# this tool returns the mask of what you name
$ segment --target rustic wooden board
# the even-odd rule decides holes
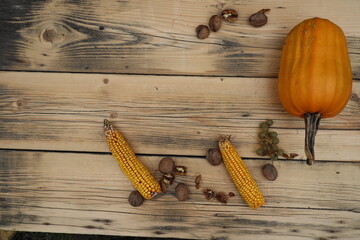
[[[160,196],[156,200],[147,201],[139,208],[130,207],[126,199],[132,190],[132,186],[120,171],[115,161],[110,154],[62,153],[18,151],[10,151],[0,150],[0,228],[21,230],[125,235],[213,239],[236,239],[241,238],[251,239],[357,239],[360,233],[360,163],[321,162],[311,167],[299,161],[277,161],[273,163],[279,170],[279,178],[273,182],[265,180],[259,170],[266,160],[246,160],[246,163],[256,179],[266,198],[266,205],[254,211],[245,206],[228,176],[223,165],[214,167],[209,165],[204,158],[188,157],[175,157],[176,163],[188,166],[188,176],[176,177],[176,182],[187,183],[190,187],[190,199],[179,203],[171,193]],[[235,192],[236,196],[230,199],[226,206],[216,201],[207,201],[200,190],[211,186],[216,191]],[[154,173],[161,156],[140,156],[141,159]],[[203,174],[202,189],[195,189],[194,180],[197,174]],[[160,177],[160,173],[155,173],[156,177]]]
[[[126,73],[235,76],[251,76],[276,77],[278,70],[280,51],[283,40],[292,27],[304,19],[316,16],[329,19],[343,28],[348,40],[349,50],[355,78],[360,78],[360,59],[359,55],[360,37],[360,1],[340,1],[333,0],[323,1],[303,0],[275,1],[271,0],[261,1],[226,1],[208,0],[198,1],[186,0],[128,1],[94,0],[74,1],[54,0],[50,1],[40,0],[29,1],[2,1],[0,8],[0,70],[19,70]],[[210,16],[227,7],[235,8],[239,13],[239,20],[233,24],[224,24],[220,32],[213,34],[207,40],[198,40],[195,36],[195,27],[200,24],[206,24]],[[254,28],[248,24],[248,17],[263,8],[270,8],[268,25],[260,28]]]
[[[102,131],[103,119],[108,118],[121,130],[138,153],[147,154],[170,154],[174,155],[203,156],[208,148],[215,147],[217,138],[222,135],[232,135],[235,142],[244,157],[256,158],[258,124],[266,118],[275,119],[274,129],[279,133],[280,144],[287,152],[295,152],[304,158],[304,124],[302,119],[291,116],[285,112],[278,100],[276,86],[276,79],[266,78],[234,78],[155,76],[108,75],[101,74],[36,73],[2,72],[0,79],[1,100],[0,105],[0,140],[1,148],[16,149],[30,149],[97,152],[108,152]],[[358,161],[360,153],[359,143],[360,139],[360,101],[349,101],[348,105],[340,115],[334,118],[323,120],[317,137],[316,152],[318,160]],[[360,94],[360,82],[354,81],[354,93]]]

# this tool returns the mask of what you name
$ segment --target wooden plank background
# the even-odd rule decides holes
[[[2,151],[2,166],[0,176],[4,184],[1,192],[5,193],[1,199],[2,213],[0,223],[3,227],[14,225],[24,230],[40,229],[44,231],[57,231],[61,232],[123,234],[147,236],[197,238],[208,239],[236,239],[239,234],[244,238],[259,239],[287,239],[326,238],[350,239],[360,234],[359,202],[360,198],[360,164],[328,163],[319,163],[310,167],[299,161],[278,161],[274,163],[280,174],[275,182],[266,181],[259,170],[266,160],[247,160],[246,163],[256,179],[266,198],[266,206],[253,211],[246,207],[229,178],[223,165],[214,167],[209,165],[204,158],[175,157],[176,164],[188,166],[188,175],[184,177],[177,177],[176,182],[182,182],[190,185],[190,199],[184,202],[178,202],[173,195],[173,189],[167,194],[150,201],[146,201],[141,207],[135,208],[129,206],[127,199],[132,187],[128,181],[118,169],[116,163],[109,154],[59,153],[16,151]],[[217,191],[236,192],[236,197],[230,199],[227,205],[205,199],[200,190],[195,189],[194,182],[195,176],[200,173],[203,177],[202,186],[211,188]],[[153,172],[162,156],[143,156],[140,158]],[[159,173],[155,173],[156,178],[160,177]]]
[[[360,17],[358,13],[360,1],[309,1],[240,1],[184,0],[132,1],[94,0],[72,1],[66,0],[36,1],[4,0],[0,5],[0,229],[16,230],[200,239],[336,239],[358,239],[360,235],[360,100]],[[322,120],[316,142],[317,163],[313,166],[306,165],[304,159],[304,124],[302,119],[289,116],[278,101],[276,80],[282,41],[291,28],[302,20],[314,16],[328,18],[343,28],[347,37],[354,78],[352,98],[342,113],[334,118]],[[178,164],[186,165],[189,170],[188,176],[178,177],[176,181],[189,184],[191,193],[188,201],[178,203],[172,192],[145,203],[139,208],[130,207],[126,200],[133,188],[118,168],[105,143],[102,128],[104,118],[110,119],[125,135],[141,159],[159,179],[160,175],[156,170],[158,161],[164,156],[173,156]],[[265,206],[256,210],[248,209],[236,191],[223,166],[211,167],[204,158],[206,150],[215,146],[219,135],[230,135],[267,199]],[[270,160],[256,156],[258,124],[265,119],[274,119],[274,128],[279,134],[280,146],[288,152],[296,152],[301,156],[291,161],[283,159],[273,162],[279,172],[279,178],[273,182],[265,180],[259,169]],[[235,24],[224,23],[220,31],[203,40],[196,39],[194,30],[198,24],[206,24],[210,16],[228,7],[236,9],[240,16]],[[217,191],[236,192],[236,197],[230,199],[227,205],[205,199],[200,190],[195,189],[194,179],[200,173],[203,177],[203,187],[210,187]],[[263,8],[270,8],[268,24],[260,28],[252,28],[247,21],[249,15]]]
[[[279,134],[280,144],[286,151],[299,153],[300,158],[304,157],[304,119],[290,116],[282,107],[278,100],[276,88],[276,79],[252,78],[189,77],[171,76],[142,76],[91,74],[53,73],[31,73],[3,72],[0,87],[3,99],[0,106],[1,121],[0,130],[1,137],[0,142],[3,148],[98,152],[108,151],[103,134],[103,118],[110,118],[134,146],[136,152],[143,154],[165,154],[195,156],[204,156],[207,149],[216,146],[216,140],[222,135],[232,135],[235,142],[244,157],[259,157],[254,153],[258,147],[257,138],[260,122],[266,119],[274,119],[274,128]],[[360,114],[360,101],[349,101],[348,107],[338,116],[331,119],[323,119],[317,136],[316,153],[318,160],[346,161],[358,161],[360,154],[359,142]],[[360,84],[354,80],[354,93],[360,95]],[[334,151],[333,146],[342,146]]]

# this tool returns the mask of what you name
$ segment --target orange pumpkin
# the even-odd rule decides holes
[[[308,159],[308,164],[312,164],[315,160],[314,153],[314,149],[315,137],[319,124],[321,118],[326,118],[333,117],[340,113],[347,103],[351,94],[352,86],[352,73],[345,35],[340,27],[326,19],[316,18],[312,18],[303,21],[292,29],[285,40],[282,53],[278,78],[278,92],[280,100],[284,108],[291,114],[305,119],[306,134],[305,141],[305,152]]]

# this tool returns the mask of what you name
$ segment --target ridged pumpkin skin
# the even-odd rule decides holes
[[[293,28],[286,38],[282,51],[278,81],[278,93],[283,107],[291,114],[299,117],[303,117],[305,113],[320,113],[322,118],[326,118],[335,116],[340,113],[347,103],[351,94],[352,86],[352,73],[345,35],[340,27],[326,19],[315,18],[305,20]]]

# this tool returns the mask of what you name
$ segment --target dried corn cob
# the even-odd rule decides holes
[[[221,138],[219,141],[219,148],[225,165],[229,173],[232,180],[236,186],[240,194],[243,198],[250,208],[256,209],[264,204],[264,198],[261,192],[249,171],[238,153],[228,138]]]
[[[121,169],[132,183],[133,185],[140,193],[145,199],[150,199],[157,194],[161,192],[161,189],[159,184],[152,175],[149,171],[137,158],[134,152],[118,130],[115,129],[109,121],[105,119],[104,122],[104,130],[107,142],[110,150],[112,154],[117,161]]]

